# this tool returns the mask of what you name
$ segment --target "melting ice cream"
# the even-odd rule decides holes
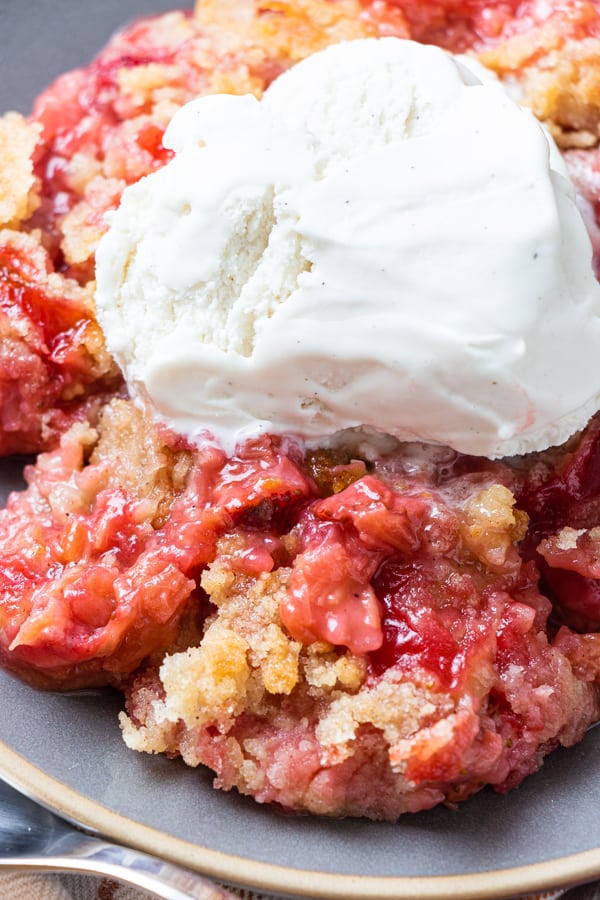
[[[176,156],[166,167],[128,188],[97,253],[98,313],[109,343],[134,394],[151,401],[160,419],[194,439],[209,433],[231,452],[238,441],[263,432],[296,434],[308,442],[322,441],[338,430],[361,425],[405,439],[447,444],[460,451],[496,457],[557,445],[583,425],[600,405],[600,288],[592,273],[590,241],[556,149],[534,117],[510,100],[498,84],[484,83],[460,61],[437,48],[386,38],[338,44],[300,63],[274,83],[263,97],[218,95],[193,101],[176,114],[164,138]]]

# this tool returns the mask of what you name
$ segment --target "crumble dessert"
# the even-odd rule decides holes
[[[13,494],[0,516],[0,654],[3,666],[40,687],[68,689],[109,683],[123,689],[128,709],[121,722],[129,746],[211,766],[220,785],[293,810],[394,820],[399,814],[464,799],[487,784],[504,791],[538,768],[546,752],[575,743],[598,716],[599,422],[597,418],[560,448],[494,462],[441,447],[393,441],[379,445],[353,437],[336,446],[308,450],[290,438],[266,436],[242,444],[233,454],[195,445],[156,422],[128,398],[95,319],[93,299],[94,257],[106,210],[115,208],[124,187],[169,161],[161,136],[175,109],[200,92],[259,94],[288,66],[340,39],[392,34],[437,43],[455,51],[473,50],[529,103],[557,137],[585,202],[592,237],[598,128],[594,52],[600,15],[597,3],[571,2],[551,11],[542,3],[279,1],[263,4],[198,2],[194,15],[173,13],[137,24],[115,38],[89,69],[64,76],[40,98],[30,120],[9,116],[3,125],[10,148],[18,139],[24,151],[10,160],[15,174],[1,182],[7,252],[2,293],[2,452],[46,449],[26,471],[27,490]]]

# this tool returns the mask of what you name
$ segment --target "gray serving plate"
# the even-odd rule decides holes
[[[578,747],[550,755],[541,771],[505,797],[486,790],[455,811],[442,808],[404,818],[396,824],[286,816],[234,793],[214,792],[208,770],[190,770],[180,763],[129,752],[121,740],[116,718],[121,705],[119,694],[108,692],[61,695],[36,692],[1,672],[0,774],[62,815],[118,840],[171,859],[228,882],[303,897],[342,898],[401,898],[425,900],[440,898],[499,898],[600,876],[600,729],[592,730]],[[102,0],[93,4],[79,0],[0,0],[0,108],[28,111],[35,94],[63,70],[86,63],[116,27],[135,17],[170,7],[155,0]],[[0,460],[0,506],[9,490],[21,486],[19,460]]]

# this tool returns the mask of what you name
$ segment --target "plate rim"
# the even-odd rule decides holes
[[[540,862],[514,867],[453,875],[421,876],[367,876],[327,873],[259,861],[233,855],[179,838],[117,812],[62,782],[31,762],[0,739],[0,777],[41,805],[74,824],[119,844],[132,847],[190,869],[214,880],[237,887],[323,900],[454,900],[500,900],[529,892],[556,889],[592,880],[600,876],[600,847]]]

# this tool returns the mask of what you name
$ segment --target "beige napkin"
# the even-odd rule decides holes
[[[121,885],[111,880],[77,875],[36,875],[6,874],[0,876],[0,900],[156,900],[143,891]],[[249,891],[230,889],[234,900],[277,900],[277,898],[269,897]]]
[[[155,900],[146,893],[120,885],[113,881],[83,876],[72,876],[60,875],[40,876],[9,874],[0,876],[0,900]],[[577,900],[600,900],[600,883],[578,890]],[[232,897],[248,900],[277,900],[277,898],[269,897],[249,891],[237,890],[232,889]],[[558,900],[563,892],[559,891],[527,896],[521,900]]]
[[[0,900],[156,900],[144,892],[128,887],[120,885],[113,881],[82,876],[57,876],[2,875],[0,879]],[[272,897],[268,898],[250,891],[236,890],[232,892],[232,897],[244,900],[278,900]]]

